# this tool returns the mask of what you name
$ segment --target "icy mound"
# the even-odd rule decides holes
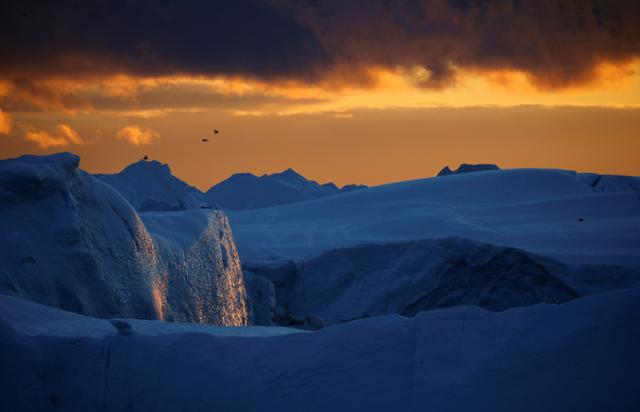
[[[518,249],[499,247],[462,239],[449,238],[413,241],[397,243],[363,245],[330,251],[295,264],[291,261],[269,265],[246,264],[244,268],[255,275],[270,279],[276,290],[276,307],[273,312],[275,323],[293,326],[307,318],[318,317],[329,324],[370,316],[393,314],[412,316],[421,311],[453,306],[477,306],[494,311],[543,303],[562,303],[580,296],[628,286],[640,280],[640,268],[632,268],[598,265],[568,265],[552,259],[530,254]]]
[[[132,206],[110,186],[78,169],[79,158],[71,153],[48,156],[26,156],[0,162],[0,246],[1,250],[0,291],[76,312],[101,317],[125,317],[155,319],[171,318],[197,322],[240,325],[246,324],[246,313],[242,314],[235,300],[245,294],[232,237],[225,218],[209,210],[197,210],[207,216],[200,235],[192,237],[196,246],[194,250],[172,249],[162,244],[159,249]],[[201,286],[201,290],[180,287],[186,282]],[[210,302],[208,306],[199,304],[205,297]],[[188,237],[176,228],[175,234]],[[228,252],[223,255],[219,251],[224,247]]]
[[[86,319],[69,320],[69,327],[79,332],[71,337],[48,336],[45,330],[31,337],[28,321],[15,322],[0,311],[0,378],[3,390],[2,404],[5,410],[196,411],[356,411],[590,411],[594,410],[635,411],[640,400],[640,287],[591,296],[560,305],[540,305],[501,312],[487,312],[478,308],[461,307],[425,312],[409,319],[399,316],[376,317],[328,327],[318,332],[259,338],[217,337],[207,333],[135,333],[122,336],[111,326],[111,333],[98,337],[84,337]],[[172,324],[162,323],[156,326],[177,332]]]
[[[306,179],[292,169],[288,169],[282,172],[270,175],[264,175],[259,177],[249,173],[235,174],[222,182],[210,188],[205,194],[205,198],[210,204],[231,210],[240,210],[253,209],[292,203],[334,195],[338,193],[358,190],[367,187],[362,185],[348,185],[340,189],[333,183],[321,185],[314,181]]]
[[[14,295],[26,297],[39,302],[77,312],[98,316],[113,316],[124,315],[143,318],[155,318],[160,316],[160,310],[152,293],[157,280],[157,254],[152,240],[135,212],[127,202],[110,187],[78,169],[79,158],[71,153],[40,157],[28,156],[0,162],[0,243],[2,250],[2,271],[0,275],[0,288]]]
[[[469,173],[474,172],[494,170],[498,170],[500,169],[497,165],[491,164],[468,164],[464,163],[459,166],[457,170],[451,170],[447,165],[439,172],[437,176],[445,176],[455,174]]]
[[[146,161],[142,160],[128,166],[117,174],[97,174],[96,177],[112,186],[119,192],[139,211],[169,211],[201,208],[206,205],[201,192],[172,175],[169,166],[156,161]]]
[[[558,170],[530,169],[517,169],[469,173],[391,184],[300,203],[263,209],[233,212],[229,214],[242,261],[277,258],[306,258],[331,249],[361,244],[454,236],[495,244],[515,247],[546,255],[552,255],[572,262],[640,264],[640,197],[628,184],[617,191],[596,191],[574,172]]]

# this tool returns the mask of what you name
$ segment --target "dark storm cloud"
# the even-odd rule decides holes
[[[0,5],[0,61],[0,72],[37,75],[56,73],[78,75],[84,72],[111,72],[118,71],[142,75],[172,74],[176,73],[203,74],[222,73],[263,77],[296,76],[300,77],[311,76],[316,68],[326,64],[328,57],[312,33],[289,16],[268,5],[251,0],[211,1],[145,0],[141,1],[28,1],[4,2]]]
[[[419,1],[397,0],[305,1],[274,0],[274,4],[292,11],[300,20],[314,29],[325,48],[330,51],[334,59],[361,64],[381,64],[387,66],[423,66],[431,72],[431,77],[424,82],[429,86],[444,86],[454,77],[453,67],[483,70],[502,69],[517,69],[529,73],[540,87],[560,87],[590,80],[594,67],[599,63],[607,61],[616,63],[640,56],[640,0],[504,0],[488,1],[466,0],[441,0]]]
[[[515,69],[528,73],[539,87],[563,87],[591,80],[594,68],[601,62],[619,63],[640,56],[640,0],[503,0],[489,1],[467,0],[356,0],[314,1],[272,0],[261,2],[244,0],[226,1],[65,1],[25,2],[1,5],[0,74],[30,76],[57,74],[75,75],[98,72],[124,72],[137,75],[192,74],[224,74],[253,76],[266,79],[289,78],[313,81],[336,66],[357,68],[373,65],[391,68],[425,67],[431,76],[417,80],[430,87],[446,86],[454,77],[454,68],[478,70]]]

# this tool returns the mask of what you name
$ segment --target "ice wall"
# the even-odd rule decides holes
[[[45,304],[97,317],[127,317],[151,319],[172,319],[226,325],[246,325],[246,308],[237,302],[245,293],[234,241],[224,214],[210,210],[198,210],[206,224],[199,227],[202,232],[188,234],[194,239],[192,247],[186,251],[164,246],[168,231],[163,239],[154,239],[132,206],[110,186],[79,169],[79,157],[64,153],[50,156],[25,156],[0,162],[0,293],[23,297]],[[171,288],[181,282],[191,286],[175,291]]]

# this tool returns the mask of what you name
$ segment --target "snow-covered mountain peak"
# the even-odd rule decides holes
[[[133,163],[124,168],[120,173],[124,174],[137,173],[155,173],[167,176],[171,175],[171,170],[168,164],[162,163],[156,160],[140,160]]]
[[[265,175],[263,176],[268,176],[280,178],[290,180],[299,180],[307,182],[310,181],[290,167],[287,169],[281,172],[270,175]]]
[[[261,208],[299,202],[328,196],[366,187],[361,185],[350,185],[341,190],[334,183],[319,184],[315,181],[306,178],[291,168],[289,168],[281,172],[272,174],[264,174],[259,177],[249,173],[238,173],[213,186],[205,193],[205,197],[210,203],[219,205],[224,208],[232,210],[241,210]]]
[[[168,165],[155,160],[148,161],[140,160],[128,166],[116,174],[102,174],[96,175],[97,178],[109,184],[119,192],[139,211],[159,210],[168,211],[191,209],[198,209],[205,204],[200,191],[172,175],[171,170]]]

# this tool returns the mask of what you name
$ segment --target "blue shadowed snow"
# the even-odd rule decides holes
[[[635,410],[640,399],[640,287],[633,288],[591,296],[560,305],[539,305],[496,313],[476,308],[460,307],[420,313],[413,319],[396,315],[370,318],[331,326],[314,333],[300,333],[264,338],[221,337],[201,330],[196,333],[174,330],[174,326],[156,322],[159,328],[168,328],[171,333],[135,333],[141,325],[133,323],[131,335],[119,335],[111,324],[111,335],[84,330],[85,319],[68,319],[67,329],[76,331],[59,337],[56,315],[46,314],[50,309],[34,304],[10,306],[20,313],[9,316],[0,311],[0,379],[5,410],[133,410],[144,411],[205,410],[406,411],[413,410],[460,411],[478,410],[497,411]],[[54,318],[48,333],[45,326],[34,336],[28,323],[41,318]]]
[[[580,175],[570,171],[538,169],[516,169],[477,172],[389,184],[311,201],[256,210],[230,212],[229,216],[242,261],[309,257],[331,249],[359,244],[454,236],[519,248],[576,262],[640,264],[640,199],[634,177],[602,177],[602,182],[615,182],[608,191],[607,185],[593,186]]]

